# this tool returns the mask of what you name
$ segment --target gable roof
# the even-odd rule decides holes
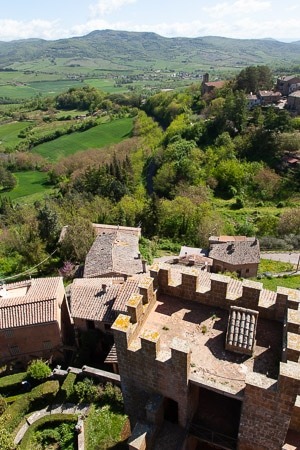
[[[260,260],[260,253],[259,242],[257,239],[250,241],[240,241],[230,242],[218,244],[213,244],[209,253],[209,257],[215,260],[224,262],[233,265],[240,265],[253,263],[258,264]]]
[[[58,306],[62,301],[65,293],[62,278],[60,277],[55,277],[51,278],[43,278],[28,280],[23,282],[13,283],[7,285],[0,290],[0,329],[12,328],[39,324],[53,322],[58,320]]]
[[[84,273],[85,278],[104,276],[107,274],[116,273],[127,275],[131,275],[143,272],[143,266],[139,251],[138,242],[138,236],[135,234],[129,234],[120,230],[112,232],[103,232],[97,236],[90,250],[87,255],[85,262]]]
[[[112,279],[100,278],[94,278],[92,279],[75,279],[72,284],[70,289],[71,297],[70,308],[72,317],[88,320],[92,320],[111,323],[115,320],[115,316],[112,311],[112,307],[115,300],[122,285],[120,284],[112,284]]]
[[[119,291],[118,295],[114,303],[113,308],[114,311],[120,313],[126,313],[127,315],[127,309],[126,304],[132,295],[136,293],[139,293],[139,277],[137,276],[135,277],[128,278],[122,287]]]

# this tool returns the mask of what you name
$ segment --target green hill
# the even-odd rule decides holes
[[[70,68],[76,73],[91,68],[98,70],[123,71],[135,71],[147,68],[181,70],[200,69],[207,66],[220,67],[241,67],[256,64],[267,64],[274,67],[288,67],[300,64],[300,55],[299,42],[291,43],[285,43],[270,39],[232,39],[212,36],[195,38],[166,38],[153,33],[103,30],[93,32],[85,36],[53,41],[48,41],[40,39],[32,39],[7,42],[0,42],[0,69],[45,70],[55,72],[61,67]]]

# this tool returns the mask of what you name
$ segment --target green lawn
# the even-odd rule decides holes
[[[292,289],[296,289],[300,288],[300,275],[296,275],[294,276],[283,277],[277,278],[266,278],[255,280],[260,282],[263,283],[264,288],[267,289],[271,290],[276,291],[278,286],[281,286]]]
[[[26,171],[14,173],[17,179],[17,185],[12,191],[8,192],[1,193],[0,196],[8,197],[13,200],[19,200],[22,202],[32,203],[37,200],[41,199],[45,194],[49,194],[53,192],[53,188],[45,184],[47,177],[46,173],[39,172],[35,171]]]
[[[110,405],[105,405],[102,407],[98,407],[92,404],[85,426],[85,442],[86,450],[101,450],[112,449],[116,443],[120,443],[117,449],[124,450],[129,447],[124,443],[124,448],[119,441],[122,440],[122,432],[128,418],[122,413],[113,411]]]
[[[6,147],[10,147],[12,148],[16,146],[22,139],[18,137],[19,132],[27,127],[30,123],[25,121],[23,122],[14,122],[0,125],[0,150],[4,150],[2,149]]]
[[[77,132],[63,136],[53,141],[42,144],[34,148],[31,152],[38,154],[52,162],[56,162],[63,158],[84,150],[95,148],[99,148],[107,146],[111,144],[117,143],[130,136],[133,124],[133,118],[125,118],[123,119],[119,119],[112,122],[101,124],[84,132]]]

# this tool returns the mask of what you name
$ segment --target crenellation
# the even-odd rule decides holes
[[[207,406],[201,396],[211,395],[212,402],[216,394],[220,403],[227,397],[240,404],[239,417],[236,434],[238,450],[277,450],[283,447],[293,415],[293,426],[298,423],[299,409],[295,404],[300,392],[299,335],[299,295],[297,291],[278,288],[277,293],[263,289],[262,284],[249,281],[232,280],[222,275],[196,273],[195,269],[184,268],[181,274],[164,266],[156,266],[150,270],[151,277],[139,286],[139,294],[128,301],[128,316],[119,316],[113,327],[115,335],[125,406],[132,425],[141,420],[147,420],[159,426],[168,415],[170,408],[177,417],[177,423],[184,428]],[[232,348],[226,347],[226,330],[234,325],[236,335],[243,348],[250,329],[256,342],[251,357],[243,355],[244,351],[233,354]],[[160,399],[157,410],[149,413],[149,400],[157,393]],[[229,322],[232,310],[241,312],[239,323]],[[256,327],[252,330],[248,326],[247,313],[256,318]],[[282,357],[279,370],[278,345],[282,346]],[[152,448],[148,441],[145,448]]]

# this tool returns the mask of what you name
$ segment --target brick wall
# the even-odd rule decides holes
[[[51,323],[24,327],[12,328],[8,330],[1,330],[0,335],[0,348],[1,360],[2,362],[12,360],[21,360],[25,362],[36,357],[41,358],[48,358],[52,355],[62,360],[63,355],[61,351],[62,342],[61,331],[57,322],[53,322]]]

